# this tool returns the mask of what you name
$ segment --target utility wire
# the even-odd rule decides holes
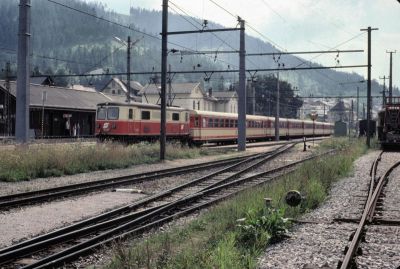
[[[90,65],[90,63],[82,62],[80,62],[72,60],[63,59],[55,57],[48,56],[36,54],[35,53],[31,53],[30,56],[32,57],[45,59],[58,61],[70,63],[74,63],[82,65]],[[0,47],[0,50],[8,51],[13,54],[16,54],[18,50],[6,48],[2,47]]]
[[[240,52],[235,48],[233,47],[228,43],[216,34],[217,33],[211,32],[214,36],[222,42],[218,49],[217,48],[216,54],[217,54],[220,47],[224,44],[231,48],[233,50],[237,52]],[[191,18],[194,22],[198,23],[200,26],[204,26],[196,20],[191,16],[182,8],[177,5],[171,1],[169,1],[170,3],[182,12],[187,16]],[[193,26],[198,30],[202,30],[199,28],[190,21],[184,16],[175,10],[174,8],[170,7],[173,10],[185,20]],[[249,60],[247,60],[251,63],[257,68],[260,67],[253,62],[254,61]],[[231,64],[229,65],[234,66],[238,67],[236,65]],[[215,57],[214,59],[216,59]]]

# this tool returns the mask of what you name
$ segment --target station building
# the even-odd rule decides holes
[[[83,137],[94,136],[96,107],[98,103],[111,102],[125,102],[127,96],[117,95],[112,95],[96,91],[95,89],[82,87],[69,88],[50,86],[52,83],[38,84],[30,83],[30,135],[32,138]],[[16,90],[17,86],[15,81],[8,82],[0,80],[0,136],[14,136],[15,132],[16,96]]]

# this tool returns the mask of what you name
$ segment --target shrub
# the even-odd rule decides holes
[[[248,247],[257,249],[261,248],[269,243],[273,243],[278,241],[284,238],[290,223],[287,218],[284,218],[283,210],[281,210],[270,208],[259,210],[258,211],[250,210],[246,213],[246,217],[238,220],[238,226],[239,230],[237,234],[237,238],[238,242],[243,247]]]

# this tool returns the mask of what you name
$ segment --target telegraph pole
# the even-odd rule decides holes
[[[11,117],[10,104],[10,72],[11,74],[10,62],[7,62],[6,65],[6,78],[5,85],[6,89],[4,107],[4,114],[6,117],[6,122],[5,135],[7,136],[11,136],[11,122],[10,115]]]
[[[390,79],[385,76],[382,78],[383,77],[379,77],[379,79],[383,79],[383,84],[382,99],[382,107],[384,107],[386,103],[386,83],[385,85],[386,79]]]
[[[351,116],[350,120],[351,124],[351,129],[349,127],[349,136],[350,134],[350,130],[353,129],[354,127],[354,103],[352,98],[351,103]]]
[[[127,102],[129,103],[131,100],[131,87],[130,83],[131,79],[131,59],[131,38],[132,37],[128,36],[127,45],[127,88],[128,86],[127,93]]]
[[[279,76],[279,70],[277,73],[277,86],[276,105],[275,123],[275,141],[279,141],[280,136],[279,131],[279,123],[280,109],[279,111],[280,103],[280,93]],[[278,64],[278,69],[280,65],[281,64]]]
[[[392,103],[392,64],[393,66],[392,58],[392,54],[397,52],[395,51],[385,51],[390,54],[390,62],[389,79],[389,103]]]
[[[16,109],[16,141],[22,143],[27,143],[29,139],[29,116],[30,94],[29,86],[30,80],[30,36],[31,4],[31,0],[20,0],[19,11],[18,49],[17,84]]]
[[[363,119],[365,119],[365,103],[363,103]]]
[[[378,28],[373,28],[369,27],[366,29],[361,29],[361,31],[367,31],[368,33],[368,72],[367,91],[367,136],[366,143],[369,148],[370,146],[370,134],[371,122],[370,124],[371,118],[371,66],[372,68],[371,61],[371,34],[372,30],[378,30]]]
[[[167,104],[168,106],[172,106],[172,85],[171,70],[171,66],[169,63],[168,68],[169,72],[168,83],[168,100]]]
[[[168,0],[163,0],[162,11],[162,52],[161,75],[161,119],[160,142],[160,159],[161,161],[165,160],[166,136],[166,94],[167,72],[167,63],[168,49],[167,45],[168,39]]]
[[[357,109],[356,114],[357,112],[356,117],[356,134],[358,133],[359,129],[359,88],[357,85],[357,102],[356,111]]]
[[[238,151],[246,151],[246,99],[247,101],[246,94],[246,76],[245,59],[246,55],[245,46],[245,21],[238,17],[238,20],[240,24],[240,38],[239,61],[239,76],[238,109]]]

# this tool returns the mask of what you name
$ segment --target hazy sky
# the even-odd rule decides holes
[[[265,40],[272,41],[282,49],[289,51],[300,51],[338,49],[364,49],[366,53],[352,54],[339,54],[340,65],[352,65],[367,64],[367,34],[360,31],[361,28],[374,27],[380,30],[372,32],[372,76],[377,80],[380,76],[389,75],[389,56],[385,50],[398,50],[398,53],[393,55],[393,80],[395,85],[400,86],[400,3],[396,0],[282,0],[278,1],[266,0],[212,0],[233,14],[240,16],[253,27],[264,35],[261,36],[247,27],[246,33]],[[234,18],[209,0],[171,0],[170,6],[176,9],[173,4],[178,6],[193,16],[217,22],[230,28],[237,24]],[[86,0],[105,3],[109,8],[121,13],[129,14],[129,6],[160,10],[162,2],[161,0]],[[336,55],[330,54],[321,56],[315,55],[305,55],[304,58],[309,59],[318,56],[314,61],[331,66],[336,64]],[[363,69],[349,70],[364,75],[368,73]],[[188,30],[193,28],[189,23]]]

